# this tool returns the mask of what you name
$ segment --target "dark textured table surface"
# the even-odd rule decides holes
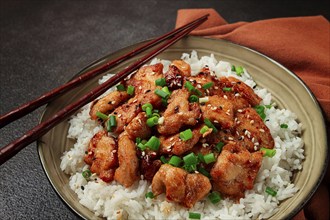
[[[82,68],[91,62],[105,55],[121,48],[143,40],[155,37],[172,29],[175,24],[177,10],[181,8],[215,8],[228,22],[249,21],[280,17],[322,15],[329,19],[329,1],[303,1],[299,0],[283,1],[250,1],[242,0],[238,1],[174,0],[163,1],[159,0],[85,1],[26,1],[0,0],[0,115],[62,84],[72,77]],[[78,218],[61,200],[52,188],[43,170],[37,154],[36,143],[32,143],[14,157],[0,167],[0,219],[74,219]],[[37,125],[43,108],[15,122],[0,130],[0,142],[2,146],[17,138],[29,129]]]

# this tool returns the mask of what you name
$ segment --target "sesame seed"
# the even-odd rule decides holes
[[[257,149],[257,146],[254,146],[254,150],[257,151],[258,147]]]
[[[213,105],[209,104],[206,106],[210,107]]]
[[[214,120],[214,123],[220,123],[216,120]]]
[[[220,87],[215,86],[214,89],[216,90]]]
[[[226,99],[228,99],[228,97],[226,95],[222,96]]]
[[[197,84],[197,88],[201,88],[201,85],[199,84]]]
[[[210,109],[215,111],[217,108],[218,107],[210,107],[212,108]]]
[[[138,89],[141,90],[142,88],[142,86],[139,86]]]
[[[116,102],[117,101],[112,101],[111,104],[115,104]]]
[[[235,140],[231,137],[228,137],[228,140]]]
[[[122,115],[123,114],[118,114],[117,118],[118,117],[119,119]]]
[[[254,120],[252,120],[251,119],[250,124],[253,124],[254,122]]]
[[[242,109],[238,109],[237,112],[241,112],[240,113],[244,111]]]
[[[263,129],[259,129],[260,132],[265,132],[265,130]]]

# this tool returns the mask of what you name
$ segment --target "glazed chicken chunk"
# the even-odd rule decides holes
[[[119,167],[116,169],[114,177],[115,180],[126,187],[129,187],[135,183],[139,178],[139,162],[136,153],[136,147],[134,141],[131,140],[126,132],[123,132],[118,138],[118,153]]]
[[[84,158],[84,161],[91,166],[90,170],[94,173],[98,174],[101,179],[106,182],[111,182],[114,178],[114,173],[116,168],[118,164],[117,157],[117,147],[114,138],[108,136],[106,131],[101,131],[94,135],[90,142],[87,153]]]
[[[125,130],[132,140],[134,140],[139,137],[139,138],[146,139],[151,135],[151,129],[148,125],[147,127],[147,119],[148,119],[145,112],[141,112],[126,126]]]
[[[191,174],[184,170],[167,164],[163,164],[158,171],[154,177],[152,183],[152,191],[155,196],[159,195],[165,192],[166,198],[170,201],[176,202],[188,208],[190,208],[198,201],[207,195],[211,189],[211,184],[208,178],[201,174]]]
[[[190,65],[185,62],[182,60],[174,60],[171,65],[170,65],[168,70],[165,74],[165,78],[167,86],[171,89],[177,89],[182,88],[184,79],[185,77],[189,77],[191,72]]]
[[[160,134],[164,134],[168,135],[177,133],[183,126],[188,125],[193,126],[197,124],[201,116],[200,106],[196,103],[189,103],[188,99],[190,95],[187,89],[180,89],[173,91],[168,102],[169,103],[163,115],[164,119],[164,123],[158,126],[158,131]]]
[[[218,157],[216,162],[212,168],[210,173],[212,178],[212,184],[214,189],[218,191],[224,195],[232,198],[237,199],[244,197],[245,190],[249,190],[253,188],[254,181],[260,168],[262,162],[263,154],[261,151],[251,153],[243,147],[238,144],[239,143],[231,142],[224,146],[221,153]]]
[[[274,148],[274,140],[271,135],[269,128],[265,125],[262,119],[256,111],[252,108],[247,108],[237,112],[236,116],[237,120],[236,121],[236,140],[240,142],[242,146],[243,146],[251,152],[255,151],[260,150],[261,147],[270,149]]]

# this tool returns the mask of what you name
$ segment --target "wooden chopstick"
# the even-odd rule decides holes
[[[85,73],[65,84],[56,88],[49,92],[44,94],[36,99],[26,103],[11,111],[5,114],[0,116],[0,128],[1,128],[31,112],[41,106],[49,102],[60,95],[64,94],[66,92],[75,88],[80,85],[84,82],[116,66],[124,61],[129,59],[142,52],[147,50],[165,40],[186,29],[191,27],[205,18],[209,15],[205,15],[183,26],[165,34],[126,54],[122,56],[108,62],[101,66],[89,71]]]
[[[194,21],[194,24],[185,29],[182,30],[175,35],[169,40],[140,59],[134,63],[118,73],[109,79],[104,83],[100,85],[73,103],[61,110],[51,118],[33,128],[27,132],[21,137],[0,149],[0,166],[15,155],[26,146],[33,142],[46,133],[52,128],[64,120],[69,116],[73,114],[83,106],[97,98],[111,87],[118,83],[131,73],[136,70],[156,56],[181,39],[202,23],[207,20],[208,14]]]

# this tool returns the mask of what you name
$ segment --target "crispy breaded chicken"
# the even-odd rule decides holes
[[[218,191],[222,194],[231,198],[238,199],[244,197],[244,192],[253,188],[254,181],[260,168],[262,161],[263,154],[261,151],[257,152],[251,153],[243,147],[238,144],[239,143],[231,142],[224,146],[221,153],[218,157],[216,162],[210,172],[212,179],[212,184],[214,189]]]
[[[176,202],[190,209],[194,204],[205,196],[211,189],[211,184],[208,178],[201,174],[190,174],[186,171],[180,168],[174,167],[167,164],[163,164],[155,175],[152,182],[152,191],[155,196],[159,195],[165,192],[166,198],[170,201]]]
[[[182,88],[184,79],[185,77],[189,77],[191,72],[190,65],[185,62],[186,61],[180,60],[174,60],[169,67],[168,71],[165,74],[166,83],[168,87],[169,88],[173,90],[173,89],[177,89]]]
[[[102,112],[100,113],[108,114],[112,111],[117,107],[127,100],[128,100],[129,96],[126,91],[113,91],[104,97],[93,102],[89,113],[91,117],[91,119],[96,120],[98,117],[96,115],[97,112]]]
[[[163,154],[167,154],[172,155],[172,154],[177,155],[181,155],[193,148],[194,146],[199,140],[202,135],[200,132],[201,126],[198,126],[198,127],[192,130],[193,135],[191,139],[184,141],[180,139],[180,135],[179,133],[171,136],[160,136],[160,140],[161,144],[159,151]]]
[[[269,128],[265,125],[262,119],[256,111],[252,108],[246,108],[236,114],[237,119],[235,123],[235,128],[236,132],[235,134],[236,140],[240,142],[242,146],[243,146],[251,152],[255,151],[260,150],[261,147],[270,149],[274,148],[274,140],[271,135]]]
[[[135,142],[130,139],[128,134],[124,131],[118,138],[118,154],[119,166],[116,170],[115,172],[114,179],[121,184],[126,187],[129,187],[133,185],[139,178],[139,163],[138,158],[136,154],[136,149]]]
[[[84,158],[84,160],[87,164],[91,165],[90,170],[93,174],[94,173],[98,174],[101,179],[106,182],[111,182],[114,178],[114,171],[118,164],[117,153],[117,148],[116,143],[113,137],[109,137],[106,131],[100,131],[94,135],[90,142],[87,153]]]
[[[180,89],[173,91],[168,102],[169,103],[163,115],[164,119],[164,123],[158,126],[158,131],[160,134],[164,134],[168,135],[177,133],[183,126],[188,125],[193,126],[198,123],[201,116],[200,106],[196,103],[189,103],[188,99],[190,95],[187,89]]]

